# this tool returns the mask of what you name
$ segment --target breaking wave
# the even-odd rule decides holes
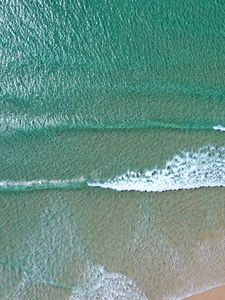
[[[216,130],[221,131],[225,131],[225,127],[221,125],[216,125],[218,126],[214,126],[213,129]]]
[[[23,191],[29,190],[50,189],[56,189],[71,188],[78,189],[76,188],[81,188],[87,186],[87,183],[84,178],[80,177],[82,178],[71,180],[46,180],[42,179],[38,180],[22,181],[16,181],[8,180],[0,181],[0,191]]]
[[[45,189],[61,189],[68,188],[75,189],[89,187],[98,187],[112,189],[120,191],[124,191],[159,192],[184,189],[194,189],[204,187],[216,187],[225,186],[225,147],[206,146],[196,151],[187,152],[183,152],[179,155],[175,155],[171,160],[166,163],[165,167],[161,169],[157,168],[143,171],[129,171],[125,174],[105,181],[97,181],[89,179],[88,180],[83,177],[72,179],[44,180],[16,181],[8,180],[0,181],[0,191],[19,191]]]
[[[183,152],[179,155],[175,155],[170,161],[168,161],[163,169],[156,168],[151,170],[147,170],[143,172],[139,171],[128,171],[126,174],[104,182],[88,183],[91,186],[114,189],[120,191],[132,191],[160,192],[172,190],[189,189],[194,189],[202,187],[214,187],[225,186],[225,148],[219,148],[212,146],[204,147],[195,152]]]

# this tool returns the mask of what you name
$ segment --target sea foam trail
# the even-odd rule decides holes
[[[132,191],[160,192],[172,190],[189,189],[194,189],[202,187],[214,187],[225,186],[225,148],[219,148],[212,146],[204,147],[195,152],[183,152],[179,155],[175,155],[171,160],[167,162],[164,168],[160,169],[156,168],[151,170],[147,170],[143,172],[139,171],[129,171],[125,174],[116,178],[102,182],[88,183],[89,186],[92,186],[112,189],[120,191]]]
[[[87,183],[83,177],[80,177],[82,178],[67,180],[66,179],[60,180],[47,180],[43,179],[26,181],[16,181],[8,180],[0,181],[0,191],[21,191],[28,190],[49,189],[53,189],[74,188],[81,188],[87,186]]]
[[[8,115],[6,114],[4,115],[0,115],[0,133],[14,133],[18,131],[28,132],[33,131],[47,130],[56,129],[133,129],[156,128],[182,129],[191,130],[216,130],[225,131],[225,127],[221,125],[216,125],[212,123],[194,122],[177,122],[162,120],[155,120],[139,118],[131,119],[117,120],[115,123],[115,120],[107,120],[103,118],[90,118],[87,120],[78,115],[74,116],[64,115],[55,115],[51,116],[47,114],[39,116],[21,115],[12,114]]]

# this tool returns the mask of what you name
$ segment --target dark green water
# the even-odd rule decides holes
[[[225,44],[224,1],[218,1],[99,1],[59,1],[37,0],[32,2],[3,0],[0,4],[0,232],[0,299],[40,299],[99,300],[178,299],[205,289],[225,283],[225,261],[223,257],[225,226],[224,222],[225,206],[224,196],[225,174]]]

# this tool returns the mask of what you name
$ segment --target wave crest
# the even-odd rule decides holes
[[[221,125],[216,125],[218,126],[214,126],[213,129],[216,130],[221,131],[225,131],[225,127]]]
[[[203,187],[212,187],[225,186],[225,148],[219,148],[212,146],[204,147],[195,152],[183,152],[179,155],[175,155],[170,161],[168,161],[163,169],[156,168],[151,170],[147,170],[143,172],[139,171],[129,171],[125,174],[108,181],[102,182],[88,183],[89,186],[114,189],[120,191],[124,191],[135,190],[133,191],[159,192],[172,190],[189,189],[193,189]]]
[[[21,191],[28,190],[49,189],[53,189],[74,188],[83,188],[81,187],[87,186],[87,184],[86,180],[82,177],[81,178],[68,180],[70,179],[49,180],[41,179],[37,180],[23,181],[16,181],[8,180],[0,181],[0,191]]]
[[[33,116],[25,114],[21,115],[12,114],[10,115],[4,114],[0,116],[0,132],[2,133],[9,132],[13,133],[19,131],[31,131],[57,129],[126,129],[162,128],[176,129],[195,130],[213,130],[225,131],[225,127],[221,125],[215,125],[210,123],[194,122],[175,122],[163,120],[139,119],[130,119],[118,121],[112,120],[107,120],[103,118],[90,118],[87,120],[78,115],[74,116],[64,115],[47,115]]]
[[[151,170],[139,171],[129,171],[125,174],[105,181],[94,181],[90,179],[88,180],[82,177],[75,179],[71,179],[45,180],[45,179],[25,181],[9,181],[11,180],[0,181],[0,191],[18,191],[44,189],[82,188],[87,187],[96,187],[107,188],[122,191],[162,192],[164,191],[186,189],[194,189],[202,187],[214,187],[225,186],[225,147],[206,146],[196,151],[187,152],[183,152],[179,155],[175,155],[171,160],[166,163],[165,167],[161,169],[155,168]]]

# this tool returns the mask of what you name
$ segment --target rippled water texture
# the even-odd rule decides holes
[[[4,0],[0,3],[0,232],[0,300],[104,300],[147,300],[179,299],[225,283],[225,218],[225,76],[224,1],[165,1],[116,1],[100,0],[96,1]]]
[[[166,1],[94,1],[51,1],[43,0],[30,3],[23,1],[3,1],[1,5],[0,18],[1,73],[0,106],[1,112],[0,119],[2,131],[42,129],[59,127],[74,128],[112,128],[161,127],[184,128],[211,128],[219,125],[224,126],[224,94],[224,28],[223,16],[224,3],[207,1],[202,4],[197,1],[190,1],[186,3]]]

